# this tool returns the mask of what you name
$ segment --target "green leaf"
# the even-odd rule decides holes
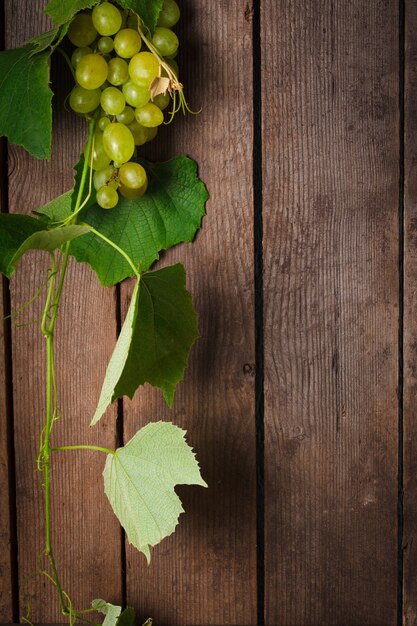
[[[117,622],[122,610],[121,606],[114,605],[105,601],[101,599],[97,599],[92,601],[92,608],[102,613],[106,616],[103,622],[103,626],[116,626]]]
[[[47,223],[59,222],[63,220],[71,214],[72,191],[69,191],[59,196],[33,212],[37,215],[47,217]]]
[[[139,386],[148,383],[161,389],[168,405],[171,407],[176,386],[183,377],[191,347],[198,337],[197,317],[193,307],[190,293],[185,289],[185,271],[181,263],[142,275],[134,291],[128,313],[114,351],[108,366],[97,408],[91,424],[96,424],[112,401],[125,395],[132,397]]]
[[[197,167],[195,162],[185,156],[181,156],[159,164],[145,163],[145,167],[150,171],[151,180],[147,193],[139,199],[133,200],[120,199],[119,203],[114,210],[104,210],[95,204],[83,214],[83,221],[89,224],[123,249],[141,271],[147,270],[158,257],[161,250],[167,249],[179,243],[192,241],[205,213],[204,206],[208,196],[204,183],[197,177]],[[71,246],[71,253],[77,261],[89,263],[104,286],[111,286],[133,275],[132,269],[122,256],[108,244],[94,234],[90,234],[84,238],[76,241]]]
[[[42,250],[52,252],[63,244],[82,235],[86,234],[89,230],[88,226],[78,225],[69,225],[71,226],[60,227],[53,230],[41,230],[30,235],[21,245],[15,253],[9,263],[9,268],[13,271],[18,262],[25,253],[30,250]]]
[[[0,214],[0,272],[10,278],[15,268],[10,266],[10,262],[20,247],[28,237],[39,231],[42,231],[44,227],[39,221],[32,217],[24,215],[14,214]]]
[[[101,0],[50,0],[44,10],[44,12],[50,16],[53,22],[57,25],[61,25],[72,20],[73,16],[80,11],[91,8]]]
[[[127,607],[121,614],[118,619],[117,622],[117,626],[135,626],[135,610],[131,607]]]
[[[143,22],[152,34],[155,27],[161,10],[163,5],[163,0],[118,0],[118,4],[124,8],[133,11],[140,16]]]
[[[41,159],[50,158],[51,152],[52,122],[52,113],[51,102],[53,93],[49,87],[49,51],[33,54],[36,50],[35,46],[30,45],[14,50],[0,52],[0,126],[0,136],[7,136],[12,143],[22,146],[34,156]]]
[[[26,43],[33,45],[33,51],[31,52],[31,56],[36,53],[41,52],[50,48],[51,53],[60,43],[68,32],[69,22],[60,26],[56,26],[51,30],[34,37]]]
[[[136,433],[128,443],[113,454],[108,455],[103,473],[105,491],[115,514],[126,531],[129,542],[146,555],[148,563],[150,562],[150,546],[154,546],[174,532],[179,516],[184,510],[180,500],[174,490],[175,486],[181,484],[207,486],[201,475],[194,453],[185,440],[186,432],[171,423],[163,422],[155,422],[147,425]]]

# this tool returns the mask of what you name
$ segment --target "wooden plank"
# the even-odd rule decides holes
[[[10,512],[10,502],[9,479],[8,422],[7,397],[11,390],[7,388],[5,332],[4,323],[0,323],[0,491],[2,503],[0,510],[0,623],[8,623],[13,622],[12,590],[11,553]],[[5,311],[2,299],[3,295],[2,285],[0,285],[1,290],[0,299],[0,320],[4,318]]]
[[[398,227],[399,118],[398,105],[398,3],[393,0],[292,2],[263,2],[262,25],[264,172],[265,362],[266,624],[303,626],[339,624],[359,626],[396,623],[397,499]]]
[[[193,245],[182,246],[164,256],[164,264],[183,262],[187,270],[188,282],[199,315],[201,338],[193,351],[184,382],[180,384],[171,412],[164,404],[159,393],[141,388],[133,402],[125,401],[125,439],[130,438],[137,429],[149,421],[171,420],[188,430],[188,441],[196,450],[209,490],[188,486],[178,489],[186,510],[174,535],[154,549],[151,567],[147,567],[144,557],[127,547],[127,586],[129,603],[137,607],[143,617],[152,616],[157,624],[256,624],[255,424],[254,413],[254,345],[252,171],[252,64],[251,22],[245,19],[246,0],[228,3],[202,2],[194,3],[182,2],[180,72],[190,103],[194,108],[203,107],[201,115],[176,119],[170,127],[162,128],[153,155],[157,160],[185,152],[198,161],[201,176],[208,186],[210,197],[202,231]],[[123,290],[123,307],[126,312],[128,289]]]
[[[415,101],[415,91],[417,87],[417,72],[416,68],[417,48],[413,31],[417,24],[417,6],[413,3],[407,3],[405,27],[405,81],[404,174],[404,318],[404,493],[403,501],[404,515],[403,554],[404,558],[403,601],[403,623],[407,626],[415,626],[417,622],[417,583],[415,575],[417,560],[416,540],[417,526],[417,491],[416,487],[417,453],[415,442],[417,431],[416,423],[417,371],[416,367],[417,351],[416,313],[417,297],[416,271],[417,267],[416,233],[417,223],[417,151],[415,140],[417,133],[417,105]]]
[[[57,565],[62,575],[62,582],[77,608],[88,608],[93,598],[102,597],[110,601],[121,601],[120,529],[103,494],[101,475],[104,459],[99,453],[57,453],[52,472],[54,541]],[[114,410],[107,423],[90,431],[89,425],[116,334],[115,300],[113,290],[103,290],[94,275],[85,267],[71,263],[56,331],[57,367],[59,402],[64,417],[55,425],[54,445],[90,443],[114,447]],[[20,581],[39,566],[38,557],[43,548],[43,505],[40,481],[34,462],[37,453],[44,409],[44,375],[45,349],[37,327],[32,325],[17,329],[14,334],[13,355],[19,562]],[[72,186],[72,166],[78,158],[84,144],[86,127],[71,114],[64,112],[63,101],[73,80],[62,66],[56,73],[61,77],[60,96],[53,101],[60,111],[55,117],[54,154],[52,163],[38,162],[19,148],[10,150],[10,211],[29,212]],[[49,26],[42,14],[43,2],[6,1],[6,46],[13,47]],[[30,297],[42,281],[48,268],[48,261],[43,255],[29,255],[23,262],[12,282],[12,306],[16,308]],[[55,591],[49,581],[38,577],[27,586],[33,619],[39,623],[66,621],[59,613]],[[27,321],[38,318],[42,305],[39,301],[22,320]]]

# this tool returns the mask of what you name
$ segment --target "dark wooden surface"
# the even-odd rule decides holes
[[[125,441],[148,420],[169,419],[186,428],[210,487],[179,489],[186,511],[175,534],[155,549],[151,566],[124,542],[102,490],[102,457],[98,454],[63,453],[54,471],[54,514],[58,561],[74,601],[85,608],[95,596],[118,602],[124,593],[143,619],[152,614],[156,626],[206,625],[329,626],[417,626],[417,516],[416,395],[417,214],[416,1],[372,0],[368,2],[300,1],[222,2],[182,0],[180,73],[192,106],[204,108],[200,115],[177,119],[154,143],[150,155],[160,160],[184,152],[196,159],[211,194],[203,229],[192,246],[183,245],[163,256],[162,263],[183,262],[200,320],[201,337],[170,412],[158,392],[145,388],[118,413]],[[35,567],[42,548],[42,502],[39,477],[34,465],[44,404],[44,346],[30,322],[40,314],[39,302],[13,325],[11,354],[0,333],[0,487],[3,503],[9,498],[5,362],[12,357],[14,418],[17,542],[10,551],[9,508],[0,508],[0,623],[14,622],[10,557],[17,554],[20,585]],[[88,268],[71,264],[57,335],[60,402],[65,417],[55,427],[60,444],[97,443],[114,447],[115,406],[94,431],[88,425],[117,332],[117,292],[101,288]],[[28,212],[71,186],[71,168],[82,148],[86,128],[60,106],[72,80],[60,65],[59,80],[53,163],[40,163],[16,147],[9,150],[9,205],[1,210]],[[5,0],[6,46],[13,47],[49,26],[41,11],[44,1]],[[10,286],[11,306],[17,308],[34,292],[48,266],[42,254],[24,259]],[[37,577],[27,587],[36,623],[57,622],[56,602],[50,585]],[[255,293],[255,262],[263,255],[263,311]],[[127,282],[119,292],[122,314],[126,311],[132,286]],[[265,329],[255,355],[255,310]],[[264,413],[261,378],[255,378],[255,363],[265,364]],[[262,152],[263,194],[257,193]],[[263,204],[263,241],[259,233]]]

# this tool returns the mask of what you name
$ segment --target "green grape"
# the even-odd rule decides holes
[[[140,164],[133,162],[129,162],[124,164],[120,167],[118,175],[121,185],[130,189],[138,189],[143,187],[147,180],[147,175],[145,170]]]
[[[86,89],[97,89],[106,81],[108,72],[108,67],[107,63],[101,55],[92,53],[94,54],[88,54],[82,57],[76,68],[76,79],[80,86],[84,87]]]
[[[78,13],[74,18],[71,23],[68,30],[68,38],[73,45],[77,47],[83,47],[88,46],[96,40],[97,32],[93,24],[93,21],[91,15],[84,13]]]
[[[129,66],[129,73],[132,80],[139,86],[149,88],[150,84],[154,78],[158,76],[159,72],[159,63],[156,57],[150,52],[140,52],[131,59]]]
[[[111,123],[109,118],[104,116],[100,118],[98,122],[98,128],[102,131],[104,131],[107,126]]]
[[[121,113],[116,116],[117,117],[117,121],[122,123],[128,126],[128,125],[132,123],[135,119],[134,109],[129,106],[125,106],[125,107]]]
[[[170,66],[174,73],[177,78],[178,78],[179,74],[179,69],[177,61],[174,59],[166,59],[167,64]]]
[[[98,50],[103,54],[107,54],[113,51],[114,47],[114,42],[112,38],[108,36],[105,36],[100,38],[97,43]]]
[[[79,62],[83,57],[84,56],[92,53],[92,49],[90,47],[86,46],[82,47],[76,48],[72,54],[71,59],[71,63],[74,68],[76,68]]]
[[[127,23],[129,15],[129,11],[125,9],[121,11],[122,17],[122,22],[119,30],[121,30],[127,28]],[[137,31],[137,28],[136,29]]]
[[[162,56],[166,57],[174,55],[178,51],[179,41],[177,35],[171,30],[167,28],[161,27],[156,27],[152,39],[152,43],[159,53]]]
[[[103,132],[96,131],[94,137],[94,147],[92,169],[96,171],[101,170],[109,166],[111,159],[108,155],[104,148],[103,141]]]
[[[147,138],[146,141],[148,142],[152,140],[157,136],[158,132],[158,127],[155,127],[151,128],[146,128],[146,134]]]
[[[152,130],[146,128],[142,126],[135,120],[127,126],[131,132],[134,139],[135,145],[139,146],[145,144],[148,140],[148,130]]]
[[[107,114],[112,115],[118,115],[124,110],[126,103],[125,98],[122,92],[116,87],[107,87],[102,93],[100,102],[103,109]]]
[[[137,31],[139,26],[138,19],[137,15],[133,14],[134,15],[130,15],[127,19],[127,27],[133,29]]]
[[[159,15],[158,26],[169,28],[175,25],[178,21],[180,17],[180,10],[177,3],[173,0],[165,0],[161,11]]]
[[[118,188],[121,195],[127,199],[135,199],[142,196],[146,192],[148,185],[148,181],[146,180],[145,184],[141,187],[138,189],[133,189],[122,185]]]
[[[159,109],[164,110],[168,107],[169,104],[171,99],[170,95],[167,91],[165,94],[159,94],[153,98],[153,104],[155,104]]]
[[[120,58],[114,58],[109,61],[108,66],[108,80],[112,85],[119,86],[125,84],[129,79],[129,75],[128,66],[127,62]]]
[[[114,5],[108,2],[104,2],[95,6],[92,13],[92,21],[98,33],[103,36],[110,36],[118,32],[122,24],[122,14]]]
[[[128,81],[122,86],[123,93],[128,104],[134,107],[143,106],[149,102],[150,97],[150,93],[149,88],[145,87],[141,87],[132,81]]]
[[[87,90],[77,85],[76,85],[71,92],[69,99],[70,108],[77,113],[84,114],[90,113],[98,107],[100,102],[101,92],[99,89],[93,90]]]
[[[119,31],[116,35],[114,41],[114,49],[118,56],[125,58],[131,58],[138,53],[141,47],[141,38],[137,30],[127,28]]]
[[[96,196],[96,200],[100,207],[107,209],[112,209],[117,205],[119,198],[117,191],[112,187],[108,185],[103,185],[97,192]]]
[[[164,117],[162,111],[155,104],[149,103],[142,107],[138,107],[135,111],[135,117],[138,123],[145,127],[150,128],[158,126],[163,123]]]
[[[112,161],[119,163],[124,163],[130,160],[134,152],[135,144],[133,136],[129,128],[120,122],[116,122],[107,126],[103,133],[103,146],[105,151]]]
[[[94,188],[98,191],[102,187],[108,184],[114,173],[115,169],[111,164],[103,169],[95,171],[93,175],[93,180]]]

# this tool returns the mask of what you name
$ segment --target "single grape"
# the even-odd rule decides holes
[[[135,113],[135,117],[138,123],[145,127],[150,128],[158,126],[163,123],[164,117],[162,111],[155,104],[149,103],[141,107],[136,108]]]
[[[105,151],[112,161],[119,163],[124,163],[130,160],[134,152],[135,144],[133,136],[129,128],[120,122],[116,122],[107,126],[103,133],[103,146]]]
[[[129,81],[124,84],[122,89],[127,103],[134,107],[144,106],[149,101],[150,97],[150,92],[148,87],[142,87],[133,82],[134,81]]]
[[[173,0],[164,0],[164,3],[158,19],[158,26],[169,28],[175,25],[178,21],[180,17],[180,10],[177,3]]]
[[[117,121],[122,123],[128,126],[128,125],[132,123],[135,119],[134,109],[129,106],[125,106],[125,107],[121,113],[117,115]]]
[[[115,169],[111,164],[103,169],[95,171],[93,175],[93,180],[94,188],[98,191],[102,187],[108,184],[114,173]]]
[[[155,96],[152,102],[156,105],[159,109],[164,110],[167,108],[170,102],[171,98],[168,92],[164,93],[166,94],[159,94]]]
[[[96,131],[94,137],[94,147],[93,158],[92,169],[96,171],[101,170],[109,166],[111,159],[108,155],[104,148],[103,141],[103,132]]]
[[[141,47],[141,38],[137,30],[127,28],[119,31],[116,35],[114,41],[114,49],[117,54],[118,55],[123,58],[131,58],[138,53]]]
[[[146,128],[142,126],[135,120],[127,126],[129,128],[134,138],[135,144],[136,146],[144,145],[148,140],[148,130],[152,130]]]
[[[100,118],[98,122],[98,127],[102,132],[107,126],[107,125],[111,123],[109,118],[104,116]]]
[[[101,92],[99,89],[91,90],[87,90],[77,85],[76,85],[71,92],[69,102],[71,109],[75,111],[76,113],[85,114],[92,112],[97,108],[100,102]]]
[[[76,48],[72,54],[71,59],[71,63],[74,68],[76,68],[79,62],[83,57],[84,56],[92,53],[92,49],[90,47],[86,46],[82,47]]]
[[[133,162],[127,162],[120,167],[118,175],[121,185],[130,189],[138,189],[142,187],[146,183],[147,179],[147,175],[145,170],[140,164]]]
[[[82,57],[76,68],[76,79],[80,86],[84,87],[86,89],[97,89],[106,81],[108,72],[108,67],[107,63],[101,55],[92,53],[94,54],[88,54]]]
[[[156,57],[150,52],[140,52],[131,59],[129,66],[129,73],[132,80],[139,86],[149,88],[151,82],[159,73],[159,63]]]
[[[160,27],[156,27],[152,38],[152,42],[155,47],[161,56],[167,57],[170,56],[175,55],[178,49],[179,43],[178,37],[173,31],[168,28]]]
[[[96,196],[96,200],[100,207],[107,209],[112,209],[117,205],[119,198],[117,191],[112,187],[108,185],[103,185],[97,192]]]
[[[116,87],[107,87],[102,93],[100,102],[103,109],[107,114],[112,115],[118,115],[124,110],[126,103],[125,98],[122,92]]]
[[[127,19],[127,27],[130,28],[131,28],[137,31],[138,29],[138,19],[137,15],[133,14],[134,15],[130,15]]]
[[[122,14],[114,5],[108,2],[104,2],[95,6],[92,13],[92,21],[98,33],[103,36],[111,36],[118,32],[122,24]]]
[[[129,76],[128,65],[126,61],[120,58],[112,58],[108,64],[108,80],[112,85],[119,86],[124,84],[129,80]]]
[[[103,54],[107,54],[113,51],[114,47],[114,42],[112,38],[108,36],[104,36],[99,39],[97,43],[98,50]]]
[[[84,13],[78,13],[74,18],[71,23],[68,30],[68,38],[73,45],[77,47],[85,47],[93,43],[97,36],[97,32],[93,24],[93,21],[91,15]]]
[[[154,127],[150,128],[146,128],[145,131],[146,129],[147,142],[151,141],[152,140],[157,136],[158,132],[158,127]]]
[[[179,75],[179,67],[177,61],[174,59],[166,59],[167,64],[170,66],[174,73],[176,77],[177,79]]]
[[[144,185],[138,189],[135,189],[129,188],[123,185],[121,185],[118,189],[121,195],[127,199],[135,199],[142,196],[146,192],[148,185],[148,181],[146,181]]]

